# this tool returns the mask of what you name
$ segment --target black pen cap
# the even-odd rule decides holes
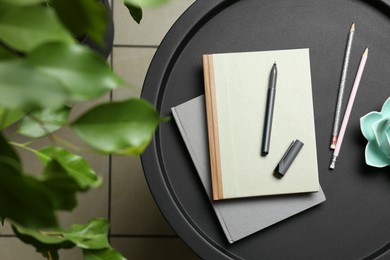
[[[285,153],[277,166],[274,171],[275,174],[279,177],[283,177],[293,162],[300,151],[304,144],[300,141],[297,139],[292,142]]]

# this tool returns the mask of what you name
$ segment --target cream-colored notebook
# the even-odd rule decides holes
[[[319,186],[314,119],[311,80],[309,49],[292,49],[286,50],[216,54],[203,55],[206,105],[213,194],[213,200],[245,197],[308,192],[318,192]],[[262,136],[270,71],[274,63],[277,63],[278,72],[269,155],[261,157],[261,148]],[[273,175],[273,171],[291,143],[296,138],[305,144],[284,177],[279,179]]]

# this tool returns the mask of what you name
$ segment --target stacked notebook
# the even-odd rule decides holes
[[[325,197],[319,185],[318,176],[310,71],[309,50],[305,49],[292,50],[204,55],[205,97],[201,96],[172,108],[173,115],[199,175],[227,238],[232,243],[247,236],[325,201]],[[266,157],[260,155],[262,129],[270,68],[275,61],[278,66],[278,87],[276,97],[270,152]],[[275,178],[273,171],[289,145],[293,139],[300,139],[305,145],[283,178]]]

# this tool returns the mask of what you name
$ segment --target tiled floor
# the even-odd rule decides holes
[[[79,207],[71,214],[62,214],[61,218],[65,228],[71,223],[82,223],[93,217],[105,217],[111,219],[111,244],[129,259],[199,259],[196,255],[180,240],[166,222],[155,204],[144,177],[139,158],[128,158],[130,157],[88,155],[87,158],[96,172],[104,178],[104,186],[79,197]],[[112,0],[115,28],[114,48],[110,59],[114,71],[131,83],[132,87],[115,91],[112,95],[113,100],[119,100],[125,97],[139,96],[147,69],[154,54],[163,37],[175,21],[195,0],[172,0],[167,4],[154,9],[144,10],[144,16],[140,25],[134,23],[120,0]],[[27,259],[43,259],[40,255],[34,252],[33,248],[24,244],[15,238],[9,226],[0,227],[0,259],[12,260]],[[60,251],[60,259],[82,259],[81,251],[77,250]],[[29,171],[33,171],[39,166],[31,155],[22,154],[24,161],[28,162]],[[75,114],[80,114],[90,104],[85,104],[76,109]],[[76,142],[78,141],[67,131],[63,131],[63,135]],[[43,140],[37,145],[41,146],[47,141]],[[101,100],[109,100],[108,95]]]

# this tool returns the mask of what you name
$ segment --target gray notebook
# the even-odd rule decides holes
[[[210,170],[210,162],[208,149],[206,115],[204,96],[200,96],[187,102],[172,108],[173,115],[198,173],[202,183],[209,197],[222,228],[229,242],[232,243],[285,219],[325,201],[325,196],[321,188],[319,192],[274,196],[238,199],[234,200],[214,201],[211,200],[212,196]]]

